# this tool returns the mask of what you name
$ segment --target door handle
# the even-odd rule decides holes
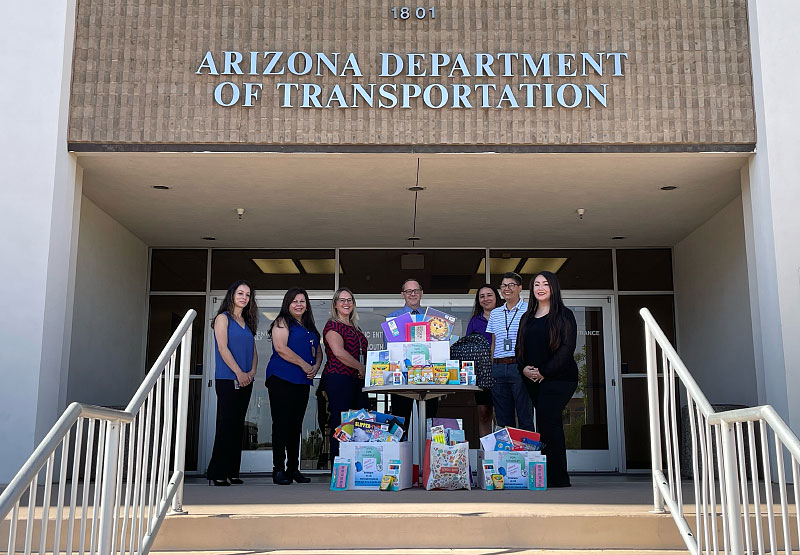
[[[611,381],[611,386],[614,387],[616,386],[616,382],[614,378],[612,378]]]
[[[212,380],[209,379],[208,383],[208,387],[211,388],[212,386]]]

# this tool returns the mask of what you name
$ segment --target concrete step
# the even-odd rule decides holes
[[[397,549],[403,553],[460,553],[469,554],[498,553],[497,549],[548,549],[606,553],[612,550],[645,553],[649,550],[674,550],[684,552],[684,544],[670,515],[650,513],[651,484],[649,480],[594,476],[575,478],[573,488],[540,492],[524,491],[489,492],[480,490],[447,492],[412,489],[396,492],[359,491],[331,492],[323,481],[305,485],[277,486],[264,479],[247,481],[245,486],[214,488],[191,483],[186,486],[185,506],[190,514],[167,517],[156,539],[154,550],[180,553],[212,551],[217,554],[282,550],[288,553],[344,553],[375,552],[376,548],[388,555]]]
[[[585,550],[517,549],[500,551],[496,548],[490,549],[380,549],[358,550],[283,550],[253,551],[249,550],[223,551],[200,551],[182,552],[172,551],[168,552],[160,551],[151,551],[151,555],[579,555],[683,555],[689,552],[685,550],[613,550],[597,549]]]

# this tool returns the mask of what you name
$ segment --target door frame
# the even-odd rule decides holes
[[[612,292],[598,295],[598,293],[565,291],[562,296],[566,305],[580,305],[590,307],[598,307],[602,309],[605,363],[605,378],[608,427],[608,448],[607,455],[599,455],[603,451],[591,450],[568,450],[568,462],[570,471],[584,472],[619,472],[623,469],[624,455],[624,437],[622,433],[621,412],[621,385],[619,373],[619,363],[617,314],[615,296]]]

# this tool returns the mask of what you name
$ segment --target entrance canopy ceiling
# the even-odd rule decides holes
[[[78,161],[84,170],[83,193],[149,246],[298,248],[311,247],[410,247],[414,218],[414,193],[407,189],[415,184],[418,158],[420,162],[419,184],[426,188],[417,195],[416,247],[499,247],[503,248],[673,246],[740,194],[740,170],[748,155],[735,153],[647,154],[375,154],[80,153]],[[239,220],[237,207],[246,210]],[[581,220],[576,210],[586,210]],[[667,192],[661,187],[678,187]]]

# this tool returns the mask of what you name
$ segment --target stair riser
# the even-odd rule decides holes
[[[194,517],[190,516],[167,518],[153,546],[156,550],[295,549],[324,548],[328,549],[383,548],[461,548],[498,547],[657,549],[665,548],[680,549],[684,544],[671,518],[664,515],[649,515],[642,517],[552,516],[545,517],[448,515],[442,516],[405,516],[399,518],[388,515],[375,516],[351,515],[224,516]]]

